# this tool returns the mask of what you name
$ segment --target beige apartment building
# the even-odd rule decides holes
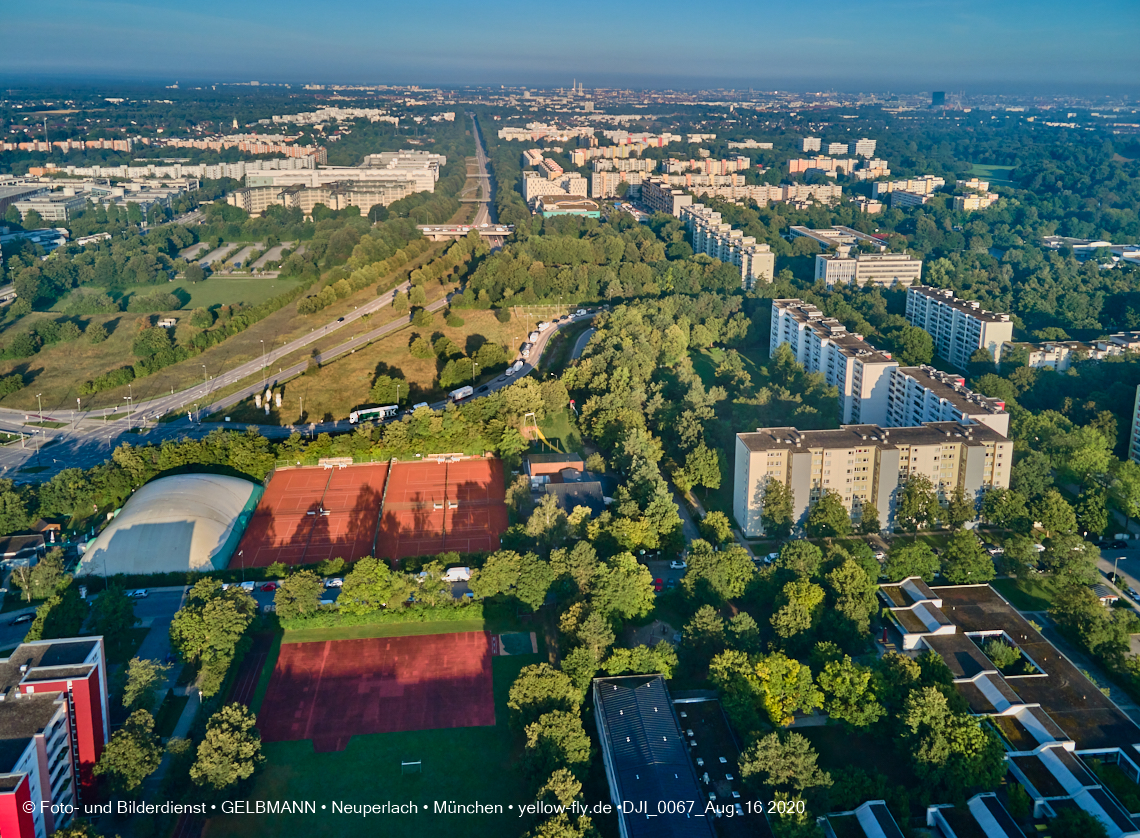
[[[818,254],[815,260],[815,280],[823,280],[830,286],[837,284],[854,284],[860,286],[870,285],[887,288],[910,286],[921,279],[922,260],[914,258],[904,253],[852,253],[850,245],[840,245],[834,253]]]
[[[896,525],[896,510],[901,490],[912,475],[924,474],[944,499],[960,486],[968,499],[977,499],[989,488],[1008,488],[1014,443],[987,425],[935,422],[915,427],[885,428],[872,424],[846,425],[837,430],[801,431],[791,427],[763,428],[736,436],[734,487],[734,517],[747,538],[765,535],[762,524],[764,490],[769,482],[778,481],[791,490],[794,523],[803,525],[813,504],[829,489],[839,495],[855,522],[861,520],[865,507],[875,507],[882,528],[892,531]]]
[[[661,212],[679,217],[682,208],[693,204],[693,197],[678,188],[671,187],[662,177],[652,177],[643,181],[641,191],[641,202],[652,212]]]
[[[738,267],[741,272],[742,287],[750,289],[758,282],[766,283],[772,281],[774,275],[775,257],[767,243],[757,243],[754,237],[745,235],[722,221],[721,214],[710,209],[701,204],[695,204],[681,209],[681,218],[690,233],[692,246],[695,252],[702,253]]]
[[[773,301],[770,334],[770,354],[782,343],[788,344],[798,362],[808,371],[822,373],[826,383],[837,387],[841,422],[885,424],[888,420],[891,371],[899,366],[889,353],[881,352],[864,340],[862,335],[849,332],[839,320],[824,316],[821,310],[798,299],[778,299]]]
[[[995,361],[1000,363],[1003,346],[1012,340],[1013,325],[1010,315],[991,312],[981,308],[980,303],[957,298],[950,290],[921,286],[911,286],[907,291],[906,318],[911,324],[927,331],[932,336],[937,354],[955,366],[966,369],[975,350],[981,348],[987,350]]]

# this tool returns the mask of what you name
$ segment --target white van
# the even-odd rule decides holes
[[[444,581],[450,582],[469,581],[471,577],[471,567],[453,567],[446,570],[443,575]]]

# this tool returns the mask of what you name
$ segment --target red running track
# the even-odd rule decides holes
[[[485,632],[283,644],[259,716],[259,726],[264,742],[312,739],[316,752],[343,751],[352,735],[431,729],[495,725],[495,714],[492,687],[490,636]]]

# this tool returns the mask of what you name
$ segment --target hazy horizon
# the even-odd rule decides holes
[[[514,1],[483,8],[448,0],[384,9],[356,0],[337,0],[318,9],[297,0],[252,0],[239,4],[207,0],[191,5],[161,7],[135,0],[46,0],[7,8],[7,23],[21,38],[9,40],[0,58],[0,78],[197,84],[243,81],[444,86],[500,85],[568,86],[574,78],[590,87],[828,90],[851,92],[966,90],[979,94],[1140,91],[1140,51],[1123,21],[1137,17],[1135,5],[1124,0],[1088,0],[1077,17],[1061,0],[1011,0],[998,8],[982,0],[900,2],[884,0],[860,8],[825,0],[809,8],[785,6],[743,8],[721,2],[694,7],[669,0],[651,7],[584,4],[546,10]]]

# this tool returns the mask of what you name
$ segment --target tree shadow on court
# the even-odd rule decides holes
[[[446,484],[430,496],[420,491],[398,504],[389,501],[386,505],[377,538],[377,556],[386,558],[394,565],[400,560],[454,551],[462,553],[492,551],[499,548],[501,535],[508,527],[501,461],[467,461],[446,465],[450,471],[471,472],[473,462],[479,462],[478,469],[487,468],[489,474]],[[396,468],[415,469],[429,467],[427,463],[397,464]]]

